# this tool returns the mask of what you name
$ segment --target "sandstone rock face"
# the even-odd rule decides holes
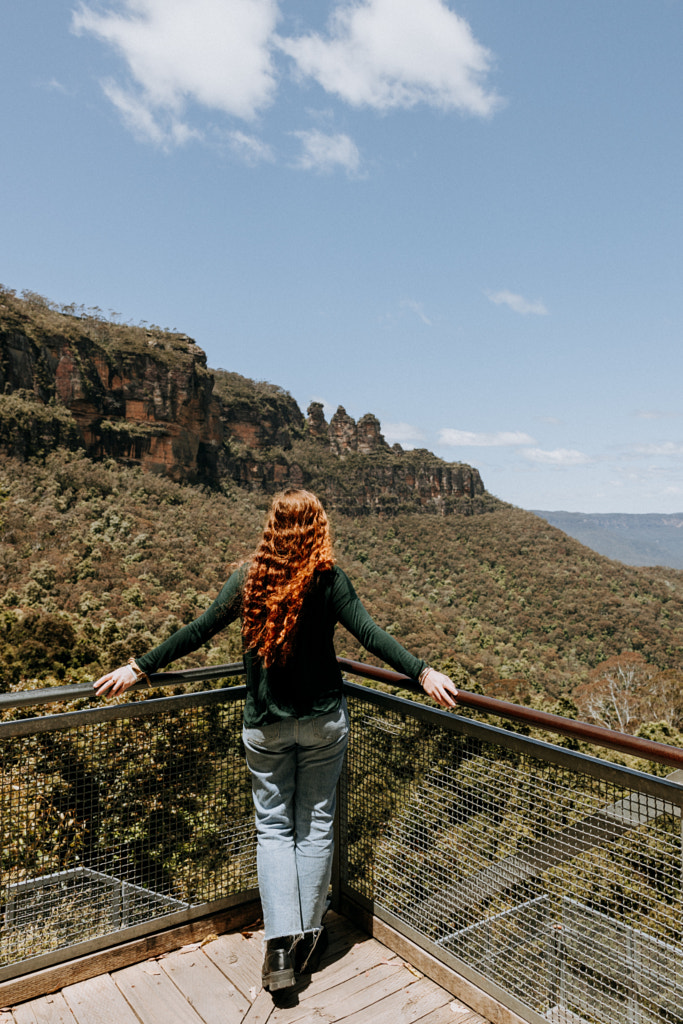
[[[352,417],[347,414],[345,408],[340,405],[331,419],[328,430],[332,450],[339,455],[343,455],[348,452],[357,450],[358,440],[357,426]]]
[[[224,437],[233,438],[252,448],[274,448],[291,449],[294,440],[303,434],[304,419],[298,406],[292,397],[281,388],[245,378],[238,374],[220,370],[214,372],[215,384],[214,393],[220,404],[220,416]]]
[[[366,454],[380,450],[389,450],[389,446],[382,435],[380,422],[373,414],[367,413],[356,423],[343,407],[339,405],[328,426],[324,417],[322,404],[316,402],[309,406],[306,424],[308,436],[327,444],[335,454],[342,456],[350,452],[358,452]]]
[[[381,432],[381,425],[378,419],[372,413],[367,413],[358,421],[357,428],[357,450],[362,453],[366,454],[384,449],[389,449],[389,446],[385,440]]]
[[[329,445],[329,428],[324,416],[323,407],[322,403],[318,402],[312,402],[309,406],[307,412],[306,428],[307,436],[326,445]]]
[[[20,457],[41,456],[56,446],[83,447],[92,458],[114,458],[179,480],[219,485],[226,478],[254,491],[269,493],[288,486],[307,486],[319,491],[330,503],[350,512],[386,511],[421,508],[433,511],[452,511],[459,500],[471,499],[486,493],[476,468],[446,463],[427,451],[403,451],[399,444],[390,448],[382,435],[379,420],[369,412],[356,423],[341,405],[327,424],[321,403],[312,402],[305,419],[293,398],[283,389],[226,371],[208,371],[204,352],[187,336],[100,323],[81,326],[80,318],[53,313],[48,328],[24,309],[20,300],[4,305],[0,293],[0,448]]]
[[[199,480],[217,460],[222,438],[219,407],[212,395],[212,378],[206,369],[205,354],[191,343],[175,353],[171,364],[159,358],[157,351],[141,352],[109,351],[85,336],[76,340],[57,335],[35,340],[19,333],[2,336],[0,390],[24,388],[45,402],[56,400],[70,410],[80,430],[84,447],[92,457],[113,457],[142,465],[145,469],[168,474],[176,479]]]
[[[327,492],[335,505],[348,512],[360,512],[370,510],[392,512],[414,508],[445,514],[463,500],[467,501],[485,495],[485,489],[479,473],[475,468],[462,464],[446,464],[425,450],[396,453],[389,448],[389,457],[379,461],[369,461],[360,453],[346,457],[344,476],[328,481]]]

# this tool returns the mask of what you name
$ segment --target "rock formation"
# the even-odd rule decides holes
[[[321,403],[311,402],[305,419],[293,398],[281,388],[222,370],[209,371],[204,352],[186,335],[123,326],[37,308],[0,290],[0,447],[23,458],[41,454],[59,445],[84,448],[92,458],[113,458],[182,480],[219,485],[226,477],[249,489],[270,492],[288,485],[314,487],[338,506],[353,511],[423,508],[445,512],[458,502],[486,494],[477,470],[465,465],[445,463],[428,451],[406,451],[386,443],[378,419],[369,412],[356,422],[341,405],[327,424]]]
[[[156,339],[148,351],[129,351],[125,349],[104,347],[85,335],[49,333],[37,338],[17,330],[0,334],[0,390],[7,394],[21,388],[46,405],[52,402],[69,410],[78,428],[83,446],[93,458],[111,457],[138,464],[151,471],[166,473],[176,479],[199,480],[216,466],[222,440],[220,408],[212,393],[213,383],[203,351],[188,340],[176,340],[169,360],[169,350]]]

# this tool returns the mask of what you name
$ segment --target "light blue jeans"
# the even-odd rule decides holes
[[[256,814],[258,879],[263,912],[265,940],[282,936],[298,937],[307,932],[318,931],[326,908],[334,848],[333,826],[337,785],[348,741],[349,721],[345,700],[338,711],[311,719],[287,718],[260,728],[243,728],[243,740],[252,780],[252,791]]]

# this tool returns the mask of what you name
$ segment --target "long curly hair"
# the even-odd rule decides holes
[[[253,556],[244,584],[242,600],[242,633],[246,650],[255,650],[266,667],[286,663],[294,647],[298,622],[304,599],[317,573],[331,569],[334,563],[328,520],[322,504],[315,495],[305,490],[289,489],[274,497],[260,543]]]

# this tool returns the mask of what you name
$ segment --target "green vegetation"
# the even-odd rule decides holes
[[[13,290],[0,285],[0,310],[4,329],[37,340],[52,336],[63,337],[75,343],[88,339],[111,351],[125,353],[148,352],[151,347],[160,359],[171,362],[186,350],[190,339],[184,334],[144,322],[136,324],[119,322],[119,315],[112,310],[107,317],[99,307],[87,307],[73,303],[65,304],[56,303],[32,291],[24,290],[19,298]]]
[[[52,402],[45,404],[39,401],[33,393],[20,389],[10,394],[0,395],[0,449],[25,458],[34,456],[43,457],[59,446],[74,450],[82,446],[81,436],[72,413],[64,406]]]
[[[613,713],[594,697],[601,664],[628,651],[647,666],[648,691],[665,690],[631,709],[627,732],[662,721],[674,743],[683,723],[683,686],[678,662],[683,623],[683,574],[674,570],[631,568],[598,556],[531,514],[491,501],[495,510],[481,515],[424,516],[413,512],[383,516],[331,514],[337,555],[373,616],[408,647],[453,675],[462,687],[579,718]],[[223,492],[181,484],[109,461],[96,463],[81,453],[61,449],[36,462],[7,458],[0,469],[1,676],[3,689],[53,684],[58,680],[85,680],[156,643],[201,612],[216,595],[231,568],[249,554],[258,535],[268,497],[226,484]],[[186,660],[187,665],[227,663],[241,657],[239,631],[234,625]],[[372,661],[351,636],[338,630],[338,653],[349,657]]]
[[[299,436],[303,433],[304,421],[296,401],[285,389],[264,381],[256,381],[234,372],[220,369],[212,371],[214,378],[214,393],[220,398],[223,405],[229,412],[232,419],[243,417],[259,424],[266,422],[276,424],[289,433]],[[286,447],[291,443],[288,437],[284,439]]]
[[[442,484],[447,474],[471,473],[470,467],[444,463],[429,452],[386,449],[340,456],[308,430],[296,402],[279,387],[216,370],[214,390],[227,433],[211,484],[183,484],[110,458],[90,459],[73,413],[55,400],[55,374],[39,359],[32,370],[34,391],[8,388],[0,398],[0,578],[0,692],[88,680],[155,645],[207,607],[234,566],[248,557],[260,532],[269,493],[290,482],[319,491],[330,509],[337,556],[375,619],[409,648],[450,674],[461,687],[683,746],[683,675],[679,665],[683,620],[683,572],[634,568],[601,557],[535,516],[487,495],[450,497]],[[0,868],[13,882],[87,864],[181,900],[201,901],[254,885],[250,800],[240,742],[239,708],[223,703],[188,714],[166,714],[162,730],[145,717],[112,725],[102,748],[78,730],[11,740],[5,745],[0,815],[7,824]],[[552,770],[530,758],[455,737],[402,716],[363,706],[353,709],[358,732],[367,734],[369,754],[351,768],[348,834],[351,878],[371,897],[374,870],[386,905],[407,916],[416,905],[438,926],[444,865],[452,883],[538,846],[615,798],[610,786],[570,784],[560,800]],[[549,860],[537,878],[493,893],[486,908],[468,908],[464,925],[513,910],[540,892],[575,898],[589,911],[680,942],[680,923],[667,887],[678,866],[680,821],[662,814],[657,823],[558,863]],[[132,421],[106,404],[111,398],[87,348],[92,341],[100,364],[144,366],[135,356],[144,352],[172,367],[191,360],[209,397],[212,383],[186,336],[112,323],[96,312],[57,307],[30,293],[22,300],[0,291],[4,329],[24,339],[58,334],[73,339],[74,379],[89,399],[99,387],[98,434],[122,461],[132,445],[166,429],[161,420]],[[7,935],[13,960],[110,926],[81,917],[75,883],[58,894],[63,913]],[[176,667],[228,663],[241,659],[240,631],[235,623]],[[374,661],[340,628],[337,653],[357,660]],[[624,892],[624,879],[640,871],[638,898]],[[653,765],[609,754],[610,758],[650,772]],[[226,856],[224,822],[236,827]],[[60,705],[6,714],[49,714]],[[567,739],[564,745],[606,755]],[[17,792],[28,818],[17,815]]]
[[[260,512],[237,487],[231,495],[214,494],[204,488],[184,487],[165,478],[122,467],[113,462],[94,463],[82,454],[58,450],[38,464],[6,459],[0,470],[0,570],[3,578],[0,605],[4,641],[0,649],[0,671],[5,689],[16,685],[28,687],[61,679],[86,680],[104,668],[154,644],[201,612],[220,589],[229,565],[247,555],[260,522]],[[239,637],[230,630],[210,650],[199,653],[189,663],[233,661],[240,655]],[[68,626],[71,641],[62,644],[59,636]]]
[[[0,287],[0,317],[7,365],[0,363],[6,393],[0,396],[0,450],[8,453],[0,467],[0,689],[91,678],[130,655],[145,651],[201,612],[216,595],[232,566],[248,556],[258,535],[269,494],[290,482],[316,490],[331,508],[337,554],[375,619],[409,647],[453,675],[461,687],[634,731],[646,729],[677,743],[683,727],[683,678],[679,664],[683,619],[683,573],[673,570],[628,567],[601,557],[538,518],[484,493],[466,496],[476,472],[460,464],[447,464],[429,452],[384,448],[338,455],[324,433],[309,430],[294,399],[284,389],[225,370],[207,371],[201,352],[185,335],[108,320],[100,310],[60,306],[27,291],[22,298]],[[201,466],[213,466],[210,484],[185,485],[120,463],[134,460],[159,431],[166,434],[175,404],[174,374],[152,374],[165,393],[162,418],[127,419],[119,376],[116,402],[101,363],[115,376],[126,358],[137,401],[154,409],[155,393],[136,377],[142,353],[176,368],[192,363],[192,373],[201,373],[203,402],[192,415],[205,416],[213,393],[224,428],[203,445]],[[117,458],[89,459],[73,412],[55,399],[57,351],[67,364],[61,379],[91,402],[95,454],[111,451]],[[238,660],[241,640],[235,625],[187,660],[188,665]],[[33,391],[18,389],[24,347],[37,339],[26,378]],[[338,653],[367,659],[354,639],[339,631]],[[181,476],[183,446],[167,469]],[[55,337],[67,338],[69,346],[49,347]]]

